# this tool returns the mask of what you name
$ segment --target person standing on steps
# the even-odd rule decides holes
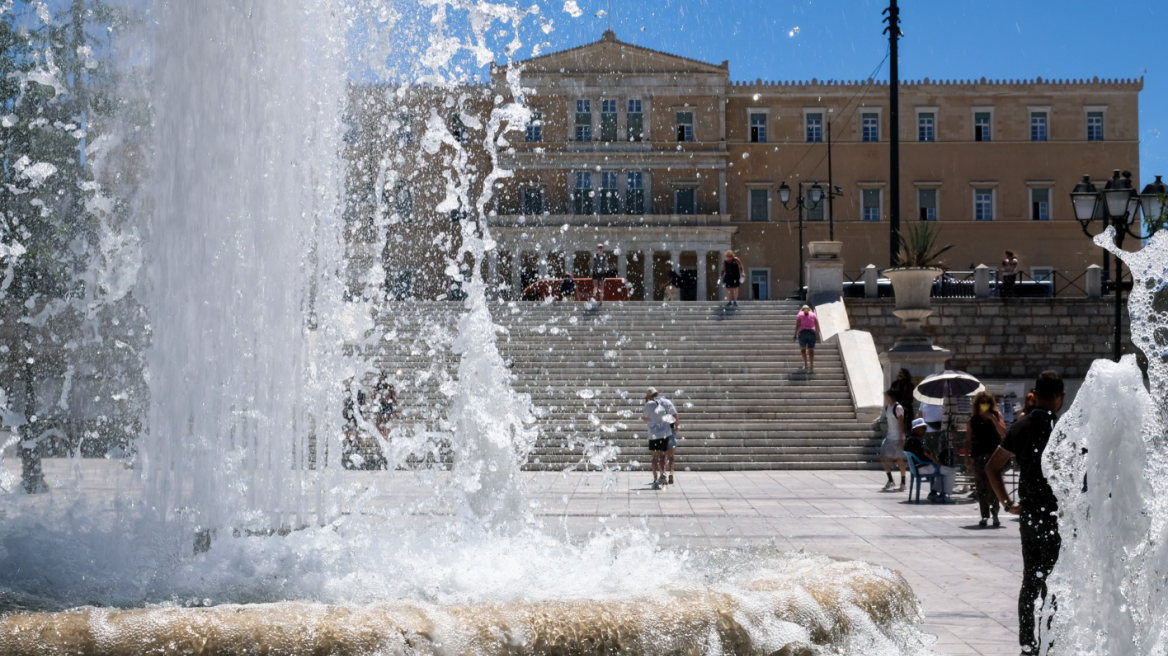
[[[598,303],[603,303],[604,299],[604,283],[608,273],[608,259],[603,244],[598,244],[596,253],[592,260],[591,267],[591,273],[594,289],[594,297]]]
[[[1002,262],[1002,287],[1000,297],[1015,297],[1015,286],[1018,266],[1019,262],[1013,251],[1005,250],[1005,257]]]
[[[1018,598],[1019,640],[1023,654],[1038,654],[1043,642],[1053,643],[1049,636],[1042,636],[1043,626],[1036,626],[1035,618],[1039,597],[1045,609],[1048,602],[1046,581],[1057,561],[1061,545],[1058,523],[1058,501],[1042,470],[1042,458],[1065,398],[1064,384],[1059,374],[1052,370],[1041,373],[1032,392],[1033,405],[1024,416],[1013,424],[986,464],[985,471],[996,495],[1007,512],[1020,516],[1020,530],[1023,564],[1022,584]],[[1011,500],[1002,477],[1002,470],[1013,456],[1019,466],[1018,489],[1020,500],[1016,503]],[[1050,608],[1057,609],[1057,600],[1052,597],[1049,601]]]
[[[722,283],[726,287],[728,302],[726,307],[737,306],[738,302],[739,288],[742,282],[745,282],[745,276],[743,264],[739,258],[737,258],[732,250],[727,250],[725,254],[725,259],[722,264],[721,275]]]
[[[674,301],[679,301],[680,297],[681,277],[677,270],[671,266],[667,279],[663,282],[662,287],[664,291],[663,295],[666,302]]]
[[[984,391],[976,395],[972,403],[972,413],[967,423],[964,448],[966,467],[974,475],[976,494],[979,505],[981,518],[978,526],[986,527],[992,512],[992,521],[995,528],[1001,525],[998,516],[999,504],[986,474],[986,465],[1007,432],[1003,416],[999,411],[994,396]]]
[[[904,408],[896,401],[896,390],[890,389],[885,392],[885,399],[886,405],[884,414],[887,424],[886,434],[880,449],[881,462],[887,477],[887,482],[881,491],[887,492],[896,490],[892,474],[892,464],[894,460],[898,465],[900,472],[900,482],[899,491],[903,492],[906,488],[906,469],[904,449],[905,441],[905,433],[903,426]]]
[[[794,339],[799,345],[803,363],[803,369],[814,373],[814,351],[817,341],[822,341],[822,335],[817,316],[808,305],[803,305],[796,317],[796,322]]]
[[[677,411],[673,403],[665,397],[661,397],[657,389],[650,387],[647,391],[641,419],[647,423],[648,444],[651,455],[651,467],[653,478],[652,489],[659,489],[661,485],[672,482],[671,477],[667,478],[665,473],[667,458],[672,459],[670,455],[676,446]]]

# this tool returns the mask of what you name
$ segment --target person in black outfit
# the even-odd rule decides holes
[[[570,272],[566,272],[565,276],[560,285],[559,290],[559,294],[562,300],[575,300],[576,286],[574,278]]]
[[[726,307],[737,306],[740,285],[744,277],[744,268],[741,260],[735,255],[733,251],[727,250],[725,256],[725,260],[723,261],[721,273],[722,282],[727,291],[728,301]]]
[[[1033,406],[1022,418],[1015,422],[986,464],[986,473],[999,500],[1007,511],[1021,517],[1020,531],[1023,562],[1023,579],[1018,601],[1019,639],[1023,654],[1037,654],[1043,640],[1040,636],[1042,626],[1035,627],[1036,603],[1041,596],[1045,608],[1047,601],[1046,581],[1057,561],[1061,543],[1057,521],[1058,501],[1042,471],[1041,459],[1066,396],[1063,381],[1057,372],[1047,371],[1040,375],[1032,392]],[[1019,466],[1019,502],[1015,503],[1010,499],[1000,472],[1012,457],[1016,458]],[[1049,601],[1049,609],[1057,609],[1057,601],[1052,597]]]
[[[986,527],[992,513],[993,527],[1000,527],[1000,521],[998,517],[999,504],[985,472],[986,464],[1000,444],[1007,431],[1003,416],[998,410],[995,398],[984,390],[976,395],[972,403],[972,413],[966,427],[966,436],[964,448],[966,467],[974,475],[976,492],[981,518],[979,526]]]

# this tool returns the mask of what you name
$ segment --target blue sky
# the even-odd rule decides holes
[[[1133,0],[1125,3],[1064,0],[901,0],[900,79],[1007,78],[1144,78],[1145,86],[1140,95],[1141,177],[1146,184],[1155,173],[1168,174],[1168,60],[1165,36],[1168,32],[1168,0]],[[865,79],[886,54],[887,38],[882,34],[881,13],[888,3],[884,0],[611,0],[613,29],[623,41],[715,63],[729,59],[732,80],[775,79]],[[555,20],[543,52],[579,45],[599,38],[610,18],[595,13],[608,9],[610,0],[575,0],[583,14],[575,19],[563,10],[564,0],[538,0],[543,18]],[[889,71],[886,62],[875,77],[887,80]]]

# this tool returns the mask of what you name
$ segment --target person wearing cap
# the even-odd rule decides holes
[[[591,273],[594,289],[594,297],[598,303],[602,303],[604,299],[604,284],[608,271],[608,259],[603,244],[598,244],[596,253],[592,260],[591,267]]]
[[[808,305],[803,305],[796,317],[795,338],[799,345],[803,362],[803,369],[814,372],[814,351],[817,341],[822,341],[822,335],[817,316]]]
[[[918,417],[912,421],[909,436],[905,439],[904,452],[914,454],[923,464],[917,467],[918,473],[924,476],[930,475],[939,470],[942,480],[939,486],[935,478],[931,480],[931,489],[928,497],[930,501],[941,501],[944,497],[952,494],[956,476],[956,468],[944,466],[926,446],[924,438],[928,430],[928,424],[924,419]]]
[[[673,473],[674,455],[677,443],[678,414],[675,406],[670,400],[660,395],[657,389],[650,387],[647,391],[641,420],[647,423],[648,444],[651,455],[651,466],[653,477],[652,489],[659,489],[662,484],[673,484]]]

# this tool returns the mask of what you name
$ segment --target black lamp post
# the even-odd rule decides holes
[[[1126,236],[1142,239],[1142,235],[1132,232],[1131,227],[1142,207],[1145,217],[1159,217],[1163,209],[1163,198],[1168,189],[1157,175],[1155,182],[1146,186],[1142,194],[1137,194],[1132,184],[1131,173],[1126,171],[1122,173],[1117,169],[1102,191],[1098,191],[1086,174],[1070,195],[1076,218],[1080,223],[1085,235],[1093,239],[1087,227],[1096,219],[1101,220],[1104,229],[1110,225],[1116,229],[1116,247],[1121,249]],[[1115,257],[1115,305],[1114,340],[1113,349],[1114,359],[1118,362],[1121,357],[1122,269],[1122,261]]]
[[[795,197],[795,207],[798,212],[799,268],[799,297],[803,300],[804,292],[804,251],[803,220],[804,208],[811,209],[817,208],[821,203],[825,194],[823,188],[815,181],[805,195],[801,194]],[[788,204],[791,199],[791,189],[785,181],[780,184],[779,193],[780,200],[785,209],[792,209]]]

